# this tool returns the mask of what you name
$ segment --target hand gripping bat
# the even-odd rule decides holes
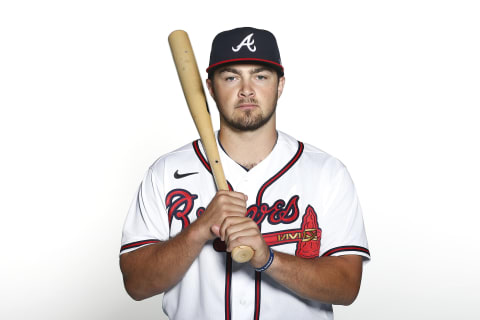
[[[176,30],[171,33],[168,38],[173,58],[181,84],[190,112],[199,134],[214,177],[215,183],[218,190],[229,190],[229,188],[222,167],[212,123],[207,104],[205,94],[192,47],[188,36],[186,32],[181,30]],[[232,252],[232,259],[240,263],[249,261],[253,256],[253,249],[248,246],[238,246]]]

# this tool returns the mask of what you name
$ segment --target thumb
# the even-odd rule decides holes
[[[220,226],[218,225],[213,225],[211,228],[211,232],[217,236],[218,237],[220,237],[220,233],[219,235],[220,230]]]

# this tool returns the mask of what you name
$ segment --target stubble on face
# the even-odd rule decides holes
[[[232,116],[228,116],[223,112],[223,108],[220,106],[218,107],[220,115],[225,122],[231,127],[238,130],[243,131],[252,131],[256,130],[260,128],[269,122],[276,110],[276,98],[275,103],[272,109],[268,114],[264,114],[261,109],[257,108],[244,110],[235,112]],[[240,99],[237,105],[248,104],[259,104],[256,99]]]

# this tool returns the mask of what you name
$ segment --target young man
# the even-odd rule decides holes
[[[151,166],[142,183],[125,223],[120,260],[126,291],[138,301],[164,292],[163,307],[170,319],[263,319],[296,318],[333,319],[332,304],[350,305],[357,296],[360,286],[363,260],[370,259],[361,211],[353,184],[347,171],[340,161],[314,147],[300,142],[276,129],[276,106],[285,84],[284,72],[275,38],[270,32],[251,28],[239,28],[219,33],[213,41],[207,86],[220,112],[220,129],[217,136],[222,164],[232,191],[216,191],[212,175],[200,142],[196,141],[160,158]],[[230,252],[239,245],[249,245],[255,252],[250,262],[241,264],[232,261]]]

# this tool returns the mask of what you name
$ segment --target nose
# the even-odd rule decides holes
[[[246,80],[243,80],[242,83],[239,93],[239,96],[243,98],[250,98],[254,96],[255,96],[255,92],[250,82]]]

